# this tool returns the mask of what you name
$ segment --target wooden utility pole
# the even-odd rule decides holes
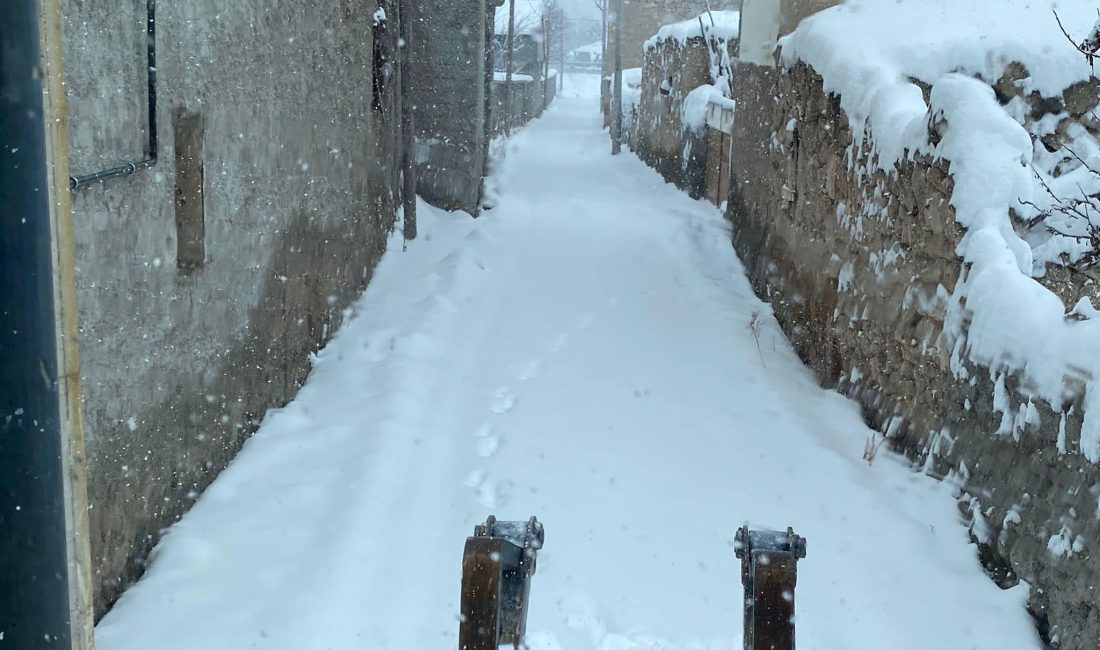
[[[543,100],[542,104],[544,110],[549,104],[549,62],[551,54],[550,45],[550,30],[549,7],[542,13],[542,41],[541,48],[543,57],[542,66],[542,96]]]
[[[559,64],[558,87],[559,91],[563,90],[564,86],[565,60],[565,25],[566,21],[564,7],[559,8],[559,30],[560,34],[559,57]]]
[[[608,9],[609,0],[603,0],[601,11],[601,48],[600,52],[601,58],[601,70],[602,68],[602,57],[605,55],[607,47]]]
[[[503,131],[505,135],[509,135],[511,128],[511,105],[512,83],[514,34],[515,22],[515,0],[508,0],[509,8],[509,17],[506,44],[507,51],[506,56],[505,89],[503,123]]]
[[[623,123],[622,106],[622,24],[623,0],[616,0],[616,7],[614,16],[615,28],[614,67],[613,86],[611,95],[612,141],[612,154],[616,155],[621,152]]]

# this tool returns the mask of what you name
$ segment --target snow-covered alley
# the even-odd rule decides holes
[[[313,373],[295,401],[268,416],[239,456],[159,544],[147,573],[100,623],[95,637],[101,650],[412,649],[456,648],[461,544],[485,515],[544,521],[547,539],[532,586],[529,643],[536,650],[740,648],[742,583],[731,540],[741,523],[796,531],[808,538],[808,557],[799,564],[797,628],[800,648],[824,650],[1036,648],[1040,645],[1024,606],[1026,586],[1001,591],[982,572],[947,485],[928,478],[882,452],[870,466],[861,456],[870,433],[853,403],[820,387],[791,350],[765,304],[754,296],[729,243],[728,227],[714,206],[688,198],[628,153],[612,159],[598,113],[598,75],[569,77],[564,98],[508,142],[490,182],[495,207],[477,220],[420,206],[421,237],[404,251],[395,237],[371,285],[330,345],[317,356]]]

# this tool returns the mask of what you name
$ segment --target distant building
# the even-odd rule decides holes
[[[600,40],[574,49],[566,53],[565,58],[565,62],[567,69],[575,71],[587,71],[598,72],[602,70],[603,52],[603,44]]]
[[[515,5],[513,36],[512,69],[513,74],[529,75],[537,81],[542,78],[546,57],[544,41],[546,5],[540,0],[516,0]],[[505,0],[504,4],[496,10],[495,21],[495,33],[493,43],[495,72],[506,73],[508,65],[507,37],[509,30],[510,13],[509,0]]]

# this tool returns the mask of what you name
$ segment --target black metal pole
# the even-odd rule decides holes
[[[549,97],[548,93],[549,83],[550,38],[548,11],[544,11],[542,15],[542,52],[543,56],[542,73],[542,105],[544,110],[549,104]]]
[[[84,175],[70,177],[69,184],[72,190],[88,186],[93,183],[113,178],[130,175],[141,169],[149,168],[156,164],[158,156],[157,121],[157,74],[156,43],[156,0],[146,0],[147,13],[146,18],[146,27],[147,45],[146,49],[147,69],[147,121],[148,139],[144,158],[137,161],[130,161],[111,168]]]
[[[414,77],[412,57],[413,46],[412,39],[412,27],[413,13],[411,9],[412,0],[404,0],[399,7],[400,105],[402,165],[402,189],[403,235],[406,241],[414,240],[417,236],[417,214],[416,210],[417,178],[415,129],[413,97],[411,86]]]
[[[51,213],[51,197],[57,196],[53,174],[68,172],[49,149],[63,128],[55,129],[54,96],[46,97],[46,86],[55,94],[60,87],[49,75],[60,74],[59,62],[42,55],[60,51],[42,39],[47,33],[58,38],[49,14],[41,24],[37,0],[7,0],[0,4],[0,43],[3,47],[0,63],[0,637],[3,648],[76,648],[89,641],[78,627],[83,613],[72,597],[79,587],[70,579],[71,563],[87,562],[73,555],[68,447],[65,426],[73,417],[66,387],[69,379],[58,315],[62,311],[59,305],[57,221]]]
[[[558,87],[559,91],[564,89],[565,57],[565,37],[566,17],[564,8],[559,8],[560,16],[560,25],[561,37],[559,41],[559,66]]]

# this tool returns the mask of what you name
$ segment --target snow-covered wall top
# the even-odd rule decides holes
[[[603,51],[603,44],[600,40],[595,42],[578,47],[571,51],[571,53],[587,53],[591,54],[602,55]]]
[[[702,38],[704,26],[710,34],[727,41],[738,38],[739,26],[739,11],[711,11],[704,13],[697,17],[671,24],[662,26],[657,34],[647,40],[644,45],[645,50],[651,49],[668,40],[676,40],[682,47],[690,38]]]
[[[784,66],[807,62],[823,79],[825,90],[839,95],[858,146],[871,145],[880,168],[892,174],[896,161],[922,153],[949,162],[954,184],[952,202],[958,222],[968,230],[957,250],[968,269],[951,294],[946,323],[954,336],[952,366],[957,376],[967,377],[965,359],[993,369],[994,373],[1020,371],[1030,391],[1059,411],[1073,394],[1068,386],[1085,385],[1081,452],[1092,462],[1100,461],[1100,319],[1086,299],[1068,317],[1061,299],[1033,278],[1041,276],[1047,262],[1074,257],[1074,244],[1054,235],[1040,241],[1019,235],[1009,210],[1021,211],[1024,202],[1042,203],[1048,199],[1042,183],[1059,182],[1037,137],[1061,124],[1083,159],[1081,167],[1066,169],[1081,182],[1091,182],[1087,167],[1100,168],[1100,148],[1084,128],[1055,113],[1045,125],[1030,123],[1025,99],[1035,91],[1045,97],[1061,97],[1065,89],[1092,76],[1091,66],[1060,31],[1054,11],[1078,41],[1084,40],[1096,20],[1096,4],[1082,0],[851,0],[806,19],[794,32],[780,41]],[[1013,82],[1020,96],[1003,106],[992,87],[1012,62],[1022,64],[1026,71]],[[914,78],[931,87],[929,104]]]
[[[825,78],[830,90],[840,93],[858,116],[866,117],[879,90],[910,77],[932,83],[949,72],[959,72],[992,81],[1000,77],[1009,62],[1021,62],[1032,74],[1024,83],[1026,91],[1037,90],[1046,97],[1056,95],[1075,82],[1087,79],[1093,71],[1060,31],[1054,14],[1056,10],[1063,23],[1081,33],[1081,39],[1097,19],[1097,4],[1084,0],[850,0],[805,19],[794,33],[780,40],[785,63],[803,59]]]

